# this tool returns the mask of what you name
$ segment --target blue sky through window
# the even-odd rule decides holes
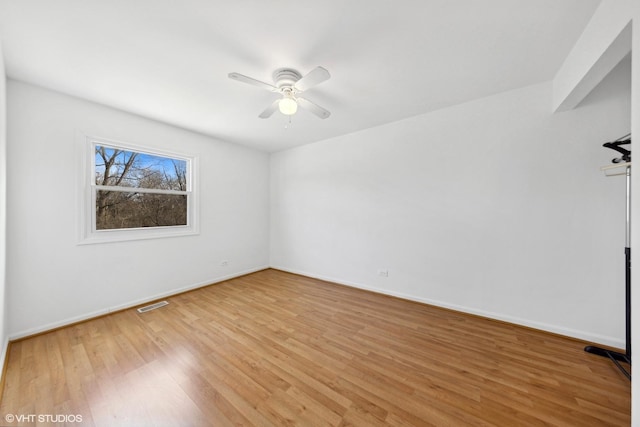
[[[186,190],[186,172],[187,164],[185,160],[166,157],[150,154],[119,149],[101,145],[96,145],[95,152],[95,160],[96,185],[114,185],[143,188],[154,188],[180,190]],[[112,161],[108,171],[108,178],[105,183],[104,178],[106,170],[106,163]],[[135,155],[133,162],[129,160]]]

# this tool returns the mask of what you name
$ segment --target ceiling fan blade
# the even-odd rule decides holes
[[[331,77],[329,73],[325,68],[318,66],[303,77],[295,83],[294,87],[302,92],[314,86],[327,80]]]
[[[329,117],[331,113],[327,110],[308,100],[304,98],[297,97],[296,100],[301,107],[309,111],[317,116],[322,119],[325,119]]]
[[[280,99],[279,99],[275,101],[260,114],[259,117],[265,119],[270,117],[278,108],[279,103]]]
[[[270,91],[278,92],[278,88],[268,83],[263,82],[244,75],[237,73],[233,72],[228,74],[228,78],[256,86],[261,87]]]

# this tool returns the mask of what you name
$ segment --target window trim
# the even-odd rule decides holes
[[[196,156],[172,151],[99,137],[90,136],[78,131],[76,137],[78,146],[80,164],[78,178],[78,245],[93,244],[195,235],[199,234],[199,195],[197,190],[198,160]],[[100,186],[95,183],[95,145],[102,145],[114,148],[187,161],[187,225],[132,228],[122,229],[97,230],[95,207],[97,190],[104,189],[119,191],[132,191],[126,187]],[[185,194],[185,192],[175,190],[145,189],[135,188],[136,192],[160,194]]]

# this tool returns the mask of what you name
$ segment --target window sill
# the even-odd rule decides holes
[[[174,237],[191,236],[200,234],[198,230],[188,226],[182,227],[170,227],[165,228],[157,227],[146,229],[107,230],[93,232],[80,238],[77,245],[82,245],[99,244],[154,239]]]

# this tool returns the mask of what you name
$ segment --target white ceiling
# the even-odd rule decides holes
[[[0,0],[0,33],[8,76],[226,140],[271,152],[337,136],[496,93],[552,79],[601,0],[265,0]],[[285,129],[286,117],[277,112],[267,121],[257,117],[277,95],[227,78],[228,72],[238,72],[270,83],[273,70],[289,66],[305,74],[318,65],[328,68],[333,78],[305,92],[305,97],[332,111],[331,117],[323,121],[303,110],[293,116],[291,128]]]

